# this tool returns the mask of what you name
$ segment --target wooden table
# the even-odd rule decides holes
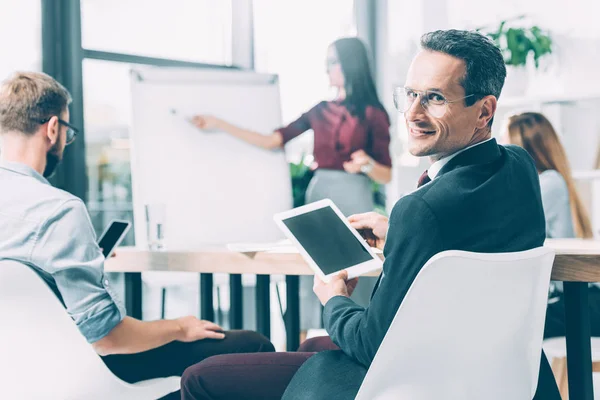
[[[224,246],[211,246],[191,251],[175,251],[155,252],[133,248],[119,248],[117,257],[107,260],[105,267],[107,272],[126,272],[126,302],[132,316],[141,317],[141,272],[160,271],[177,271],[200,272],[203,278],[201,282],[203,303],[208,302],[212,310],[212,273],[243,274],[257,274],[257,330],[269,336],[270,327],[269,316],[269,275],[285,275],[287,286],[286,294],[287,300],[286,323],[287,349],[298,348],[299,334],[299,275],[312,275],[312,271],[296,250],[287,248],[266,252],[240,253],[229,250]],[[593,396],[588,299],[587,282],[600,282],[600,241],[571,239],[546,240],[546,246],[557,251],[551,279],[564,282],[565,314],[566,312],[569,392],[571,400],[592,400]],[[233,321],[240,322],[241,294],[233,292],[241,291],[241,281],[236,279],[232,291],[232,305]]]

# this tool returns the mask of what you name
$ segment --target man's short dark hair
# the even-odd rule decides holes
[[[424,34],[421,38],[421,47],[425,50],[444,53],[465,61],[466,71],[461,83],[466,95],[474,95],[465,99],[465,103],[468,107],[489,94],[499,98],[506,76],[506,69],[502,53],[489,38],[477,32],[458,30],[440,30]]]

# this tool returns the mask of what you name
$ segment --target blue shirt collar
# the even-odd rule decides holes
[[[28,176],[32,177],[42,183],[46,184],[50,184],[46,178],[45,178],[35,170],[29,166],[25,164],[3,160],[0,160],[0,168],[3,169],[8,170],[21,175]]]

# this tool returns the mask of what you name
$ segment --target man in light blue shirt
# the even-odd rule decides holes
[[[124,308],[113,292],[108,280],[104,277],[103,270],[104,257],[98,250],[93,229],[83,202],[70,194],[52,187],[42,175],[28,165],[7,161],[3,158],[0,162],[0,187],[3,194],[0,198],[0,252],[1,257],[20,261],[32,267],[46,282],[60,298],[82,333],[90,343],[96,343],[104,337],[124,319],[126,315]]]
[[[39,73],[17,73],[0,87],[0,199],[0,259],[16,260],[34,269],[57,295],[81,332],[113,371],[123,379],[130,382],[165,376],[181,375],[185,368],[211,355],[236,352],[273,351],[273,347],[267,339],[253,332],[225,332],[216,324],[189,316],[173,320],[141,321],[126,316],[125,310],[104,274],[104,260],[85,206],[79,198],[51,186],[47,180],[61,160],[65,147],[75,139],[77,131],[69,122],[70,95],[65,88],[49,76]]]

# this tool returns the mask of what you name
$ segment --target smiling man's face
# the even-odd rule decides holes
[[[428,114],[419,101],[415,101],[405,113],[409,150],[412,155],[419,156],[429,156],[433,162],[467,147],[475,141],[478,119],[481,111],[476,102],[473,106],[467,107],[464,100],[447,103],[445,114],[439,118],[435,118]],[[423,50],[414,59],[409,69],[405,87],[417,91],[433,90],[442,94],[448,101],[465,98],[465,91],[461,84],[466,72],[465,61],[445,53]]]

